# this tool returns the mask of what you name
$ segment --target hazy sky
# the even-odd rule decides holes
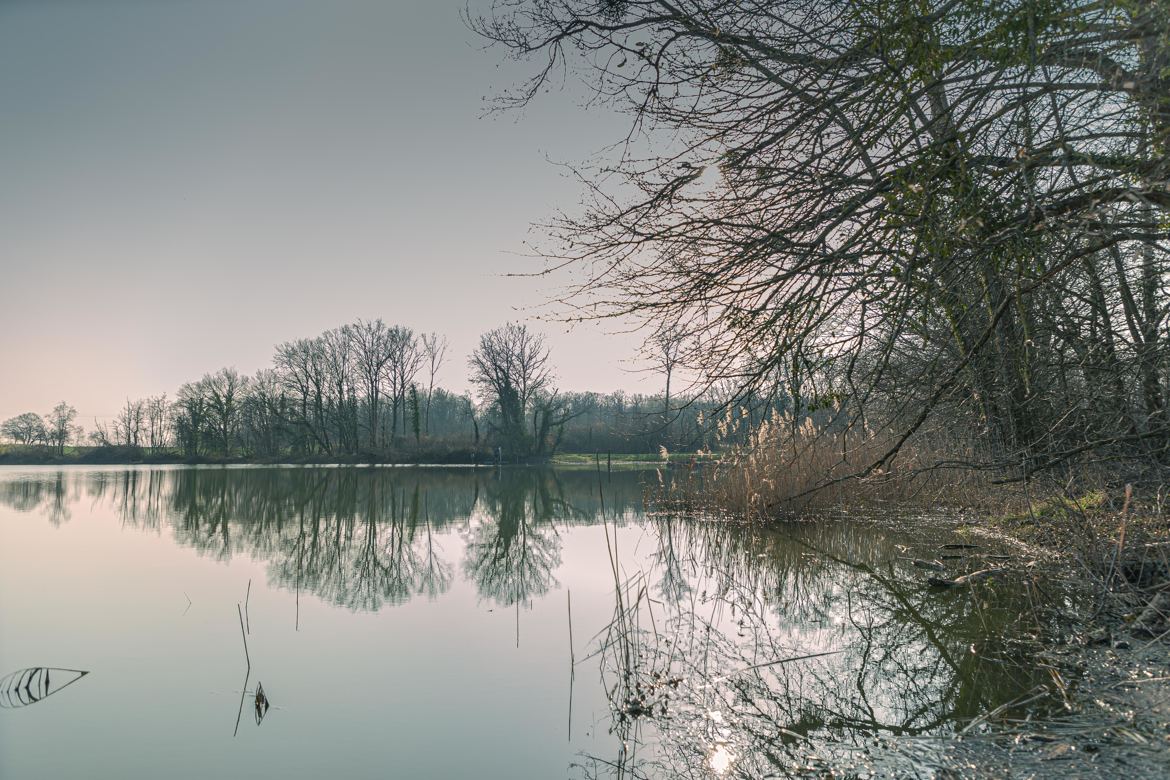
[[[503,278],[508,272],[537,270],[538,262],[520,256],[531,223],[579,203],[579,186],[548,160],[581,161],[621,136],[624,120],[603,110],[582,111],[573,95],[552,93],[523,112],[484,117],[485,100],[527,73],[480,42],[460,21],[461,0],[0,0],[0,420],[28,410],[45,413],[60,398],[77,406],[82,424],[114,414],[126,398],[175,391],[179,384],[229,364],[248,374],[269,364],[274,345],[362,317],[449,334],[453,354],[441,380],[447,387],[465,388],[465,360],[481,331],[527,315],[519,309],[541,303],[556,286],[548,280]],[[631,371],[637,338],[538,323],[548,333],[562,386],[571,389],[653,389],[658,383]]]

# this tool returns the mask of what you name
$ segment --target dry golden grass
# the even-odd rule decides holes
[[[807,418],[800,422],[785,416],[762,422],[745,441],[730,434],[744,410],[733,410],[720,419],[712,454],[718,457],[702,458],[660,490],[660,500],[666,504],[718,509],[747,517],[769,516],[813,509],[894,504],[902,508],[945,506],[981,506],[993,481],[987,473],[964,467],[939,467],[939,463],[967,464],[976,459],[971,447],[960,448],[938,436],[923,434],[905,443],[894,456],[875,469],[897,442],[896,434],[888,430],[872,430],[863,425],[843,426],[839,425],[819,426]],[[1011,488],[1000,488],[997,492],[1011,492]]]
[[[661,508],[713,511],[752,520],[837,510],[917,512],[964,510],[964,514],[1013,538],[1079,561],[1086,571],[1107,581],[1136,578],[1130,569],[1170,571],[1165,559],[1170,531],[1170,489],[1161,483],[1135,486],[1118,480],[1116,473],[1083,469],[1074,481],[1051,473],[1026,482],[1005,480],[1002,472],[970,468],[981,456],[976,444],[960,444],[944,432],[929,432],[910,439],[880,468],[870,468],[884,459],[898,440],[894,431],[837,425],[818,426],[810,419],[779,418],[762,423],[745,442],[735,410],[720,419],[711,453],[700,453],[685,470],[674,469],[671,480],[662,480],[655,499]]]

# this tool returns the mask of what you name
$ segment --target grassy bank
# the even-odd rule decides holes
[[[551,458],[552,465],[561,466],[583,466],[604,468],[633,467],[689,466],[698,463],[710,463],[718,458],[710,453],[678,452],[641,453],[630,454],[626,453],[618,454],[602,452],[598,453],[558,453]]]
[[[880,432],[816,430],[811,424],[765,426],[750,445],[725,446],[719,457],[690,467],[676,467],[650,498],[660,509],[720,515],[752,523],[774,524],[844,512],[856,517],[884,517],[880,522],[904,523],[901,517],[935,518],[938,523],[953,524],[957,518],[972,550],[940,550],[923,568],[920,580],[905,583],[906,591],[927,598],[934,587],[968,594],[976,612],[994,602],[997,584],[1007,579],[1028,585],[1030,602],[1017,616],[1021,636],[1033,638],[1037,660],[1050,676],[1041,693],[1062,702],[1063,713],[1044,722],[1012,720],[1011,714],[991,712],[978,739],[968,733],[954,755],[978,765],[1007,767],[1023,776],[1051,771],[1053,758],[1078,758],[1093,762],[1084,776],[1110,777],[1124,768],[1144,777],[1155,767],[1170,766],[1170,676],[1166,672],[1167,643],[1170,643],[1170,475],[1146,472],[1140,476],[1093,467],[1027,480],[1003,480],[1003,474],[969,468],[937,468],[938,462],[971,463],[977,454],[926,436],[909,442],[881,468],[866,470],[881,459],[894,443]],[[975,553],[1003,545],[1010,555],[942,555],[947,552]],[[941,533],[928,519],[920,530],[925,540]]]
[[[865,516],[884,513],[957,516],[965,518],[972,532],[1002,536],[1063,565],[1069,578],[1090,589],[1103,606],[1096,611],[1096,620],[1129,625],[1146,636],[1164,639],[1170,635],[1170,475],[1148,474],[1141,480],[1097,468],[1021,480],[1004,479],[1002,472],[969,468],[938,468],[936,463],[971,463],[976,454],[926,436],[908,442],[879,468],[871,468],[893,447],[893,437],[870,431],[816,429],[808,420],[798,426],[783,422],[763,425],[752,442],[724,447],[717,459],[711,456],[677,465],[650,497],[659,509],[714,513],[756,522],[770,522],[842,512]]]

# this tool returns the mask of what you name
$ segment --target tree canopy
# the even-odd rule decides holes
[[[536,69],[530,80],[500,98],[506,105],[530,102],[563,71],[584,80],[596,101],[629,113],[632,131],[595,170],[582,169],[587,202],[550,225],[558,241],[544,251],[576,275],[565,296],[568,318],[621,316],[684,335],[681,358],[709,382],[732,381],[744,392],[781,384],[799,405],[838,404],[859,424],[897,431],[882,464],[931,420],[989,441],[987,459],[1033,471],[1088,453],[1164,458],[1168,441],[1165,271],[1170,203],[1170,5],[1164,0],[800,0],[730,2],[723,0],[501,0],[472,27]]]

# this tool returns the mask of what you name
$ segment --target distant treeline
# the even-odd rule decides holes
[[[490,459],[521,460],[546,458],[557,452],[639,453],[698,449],[708,445],[708,424],[722,400],[710,394],[699,397],[669,395],[671,364],[664,366],[665,392],[658,394],[560,392],[555,386],[549,351],[542,336],[513,323],[484,334],[468,362],[473,393],[457,394],[436,386],[436,377],[449,358],[446,338],[376,321],[340,326],[313,337],[279,344],[270,366],[249,376],[227,367],[180,386],[172,399],[166,395],[128,400],[111,423],[95,422],[87,432],[77,423],[77,412],[64,401],[44,416],[29,412],[3,422],[0,433],[24,449],[8,453],[8,459],[29,459],[37,448],[43,456],[66,457],[66,445],[89,445],[82,458],[96,462],[133,458],[199,460],[415,460],[450,462]],[[783,409],[784,401],[757,404],[742,422],[746,431],[770,410]]]

